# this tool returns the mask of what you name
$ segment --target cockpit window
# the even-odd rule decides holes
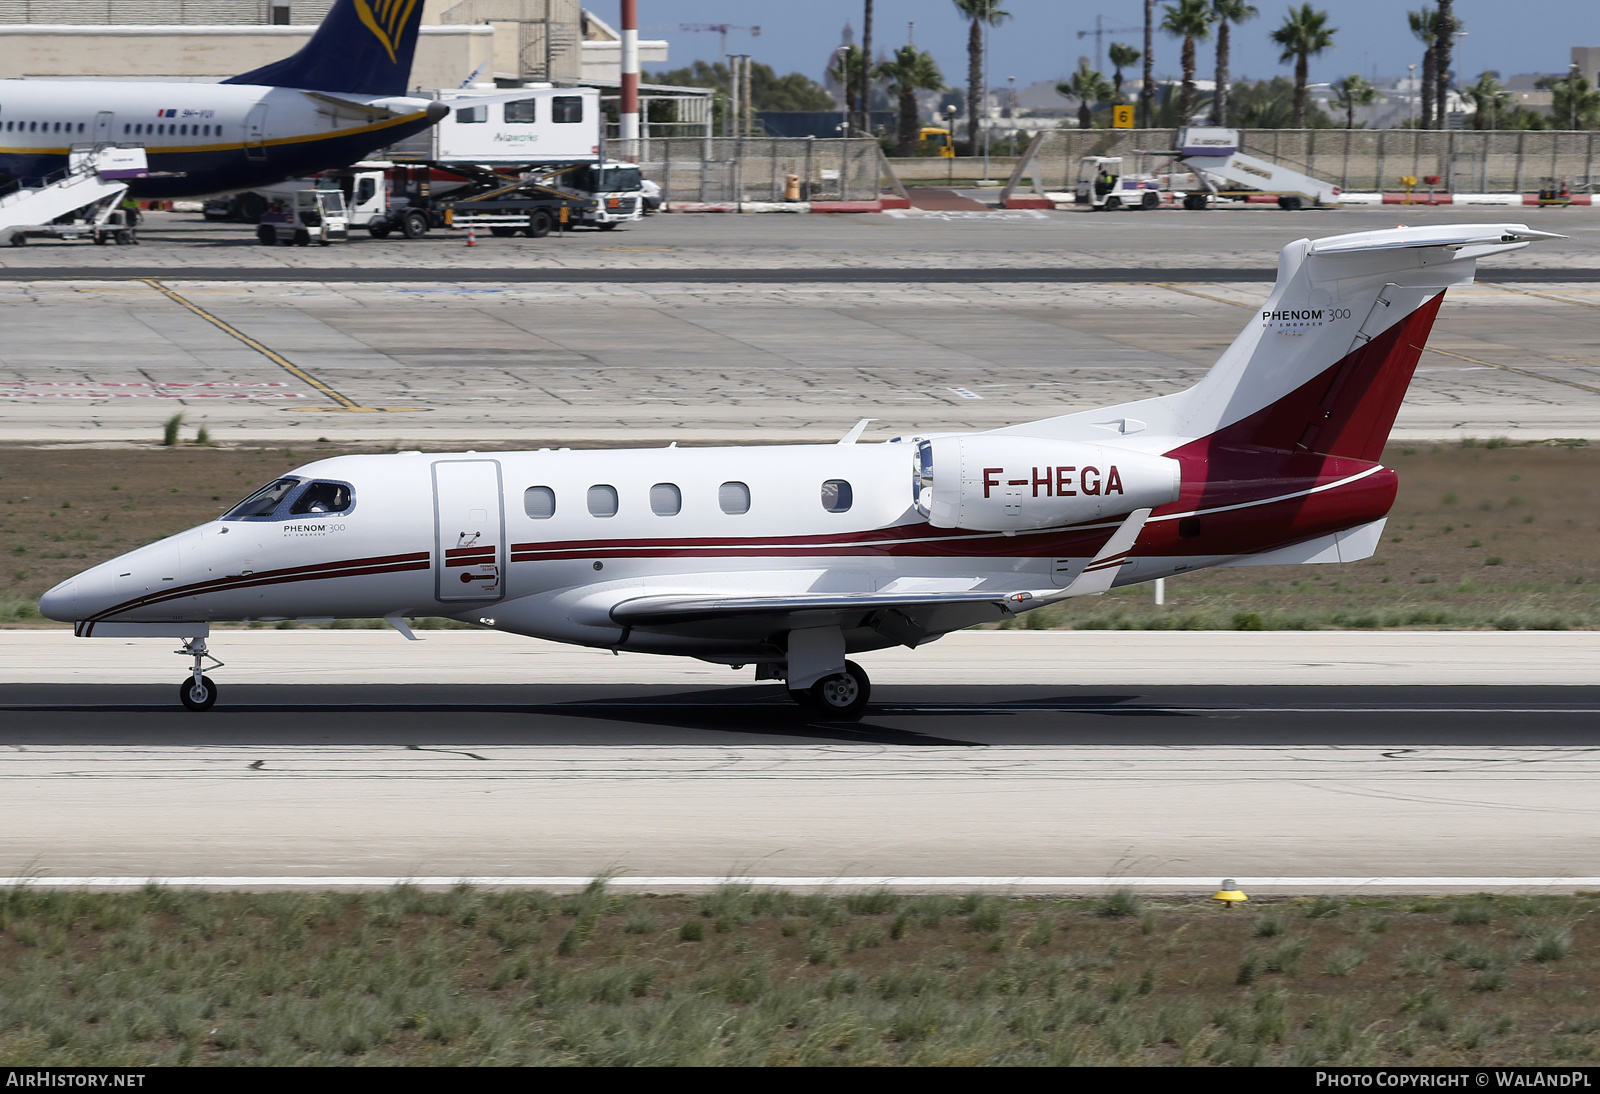
[[[301,480],[291,477],[285,477],[274,481],[251,495],[225,514],[221,519],[226,520],[269,519],[290,491],[300,484]]]
[[[314,482],[298,495],[289,512],[289,516],[344,513],[351,508],[353,500],[351,488],[342,482]]]

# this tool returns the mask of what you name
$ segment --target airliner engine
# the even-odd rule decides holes
[[[1179,462],[1170,458],[1095,445],[1006,436],[978,435],[937,438],[918,442],[913,487],[916,506],[934,527],[986,531],[1019,531],[1064,526],[1166,504],[1178,498],[1181,475]]]

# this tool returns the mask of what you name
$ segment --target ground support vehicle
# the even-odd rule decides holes
[[[592,202],[577,222],[603,230],[610,230],[620,223],[641,220],[646,210],[646,199],[641,169],[633,163],[608,162],[601,164],[579,164],[542,176],[543,180],[555,189]]]
[[[1238,129],[1187,127],[1178,131],[1177,149],[1154,153],[1169,155],[1196,175],[1203,192],[1185,194],[1182,198],[1184,208],[1193,211],[1203,210],[1211,203],[1223,197],[1217,185],[1218,179],[1267,195],[1276,195],[1279,208],[1296,211],[1307,206],[1329,206],[1338,204],[1341,188],[1335,185],[1241,151]]]
[[[262,245],[287,244],[305,246],[314,241],[323,246],[348,239],[348,223],[344,195],[338,189],[303,189],[295,192],[287,198],[274,201],[262,216],[257,226],[257,238]]]
[[[1160,185],[1154,176],[1146,174],[1124,174],[1122,157],[1083,156],[1080,162],[1074,197],[1075,204],[1112,211],[1124,208],[1155,209],[1161,204]]]
[[[15,246],[25,245],[30,238],[93,239],[94,243],[134,243],[133,229],[119,208],[130,179],[146,177],[147,169],[145,150],[139,146],[87,145],[71,149],[67,168],[45,179],[19,180],[0,195],[0,241]]]

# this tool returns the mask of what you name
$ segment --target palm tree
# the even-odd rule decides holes
[[[968,49],[969,64],[967,94],[968,142],[975,151],[978,146],[980,118],[980,102],[984,89],[982,57],[983,53],[982,26],[996,27],[1012,16],[999,8],[1000,0],[953,0],[963,16],[970,22]]]
[[[1196,64],[1195,42],[1209,39],[1211,24],[1215,17],[1205,0],[1177,0],[1176,6],[1169,4],[1164,7],[1166,14],[1160,28],[1171,36],[1183,38],[1181,60],[1183,76],[1178,109],[1182,124],[1187,124],[1193,104],[1195,91],[1194,76]]]
[[[873,0],[864,0],[864,12],[862,46],[859,61],[859,80],[858,85],[861,90],[860,112],[861,111],[859,130],[864,134],[872,134],[871,112],[872,108],[872,79],[871,81]]]
[[[1453,17],[1452,0],[1438,0],[1437,27],[1435,46],[1436,58],[1434,103],[1437,122],[1435,128],[1442,130],[1447,128],[1446,112],[1451,70],[1453,44],[1463,25]]]
[[[1092,104],[1103,100],[1113,94],[1113,87],[1100,72],[1091,69],[1085,59],[1069,81],[1056,84],[1058,94],[1079,100],[1078,116],[1080,129],[1092,128]]]
[[[1380,97],[1378,89],[1359,74],[1352,74],[1344,79],[1336,82],[1331,86],[1334,93],[1333,103],[1347,112],[1347,129],[1354,129],[1353,115],[1356,107],[1373,105]]]
[[[1560,129],[1570,127],[1580,130],[1596,128],[1600,123],[1600,91],[1596,91],[1587,79],[1574,74],[1547,83],[1552,92],[1552,108],[1553,128]]]
[[[1305,3],[1297,10],[1291,6],[1283,24],[1271,34],[1271,40],[1282,48],[1280,64],[1295,60],[1295,83],[1293,128],[1304,128],[1308,78],[1308,58],[1331,48],[1337,28],[1327,27],[1327,12],[1314,10],[1309,3]]]
[[[1242,0],[1211,0],[1213,15],[1217,23],[1216,86],[1210,114],[1211,124],[1219,126],[1226,125],[1228,112],[1227,95],[1230,78],[1230,24],[1244,22],[1259,14],[1258,9]]]
[[[1153,50],[1153,16],[1154,0],[1144,0],[1143,43],[1144,62],[1140,98],[1140,125],[1148,128],[1151,123],[1151,117],[1154,101]]]
[[[1408,13],[1409,25],[1414,36],[1426,45],[1422,64],[1420,128],[1431,128],[1433,121],[1433,101],[1436,78],[1438,16],[1436,11],[1426,8]]]
[[[1122,102],[1123,69],[1131,66],[1141,58],[1142,52],[1128,45],[1113,42],[1109,49],[1109,58],[1114,68],[1113,83],[1113,94],[1116,101]]]
[[[906,45],[897,50],[892,60],[879,64],[873,73],[879,78],[890,82],[899,102],[899,116],[896,154],[900,156],[914,156],[919,133],[916,92],[920,90],[943,91],[945,87],[942,75],[931,54],[916,49],[915,45]]]
[[[1473,127],[1478,130],[1499,128],[1498,122],[1509,106],[1513,105],[1514,97],[1498,81],[1494,72],[1485,71],[1480,76],[1476,84],[1461,89],[1460,95],[1474,106]],[[1484,120],[1487,114],[1487,126]]]

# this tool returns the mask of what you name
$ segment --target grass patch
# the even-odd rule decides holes
[[[220,893],[155,888],[108,894],[21,888],[0,891],[0,1066],[322,1065],[921,1066],[1112,1064],[1500,1066],[1596,1059],[1600,1013],[1589,998],[1599,967],[1600,899],[1588,897],[1497,898],[1495,925],[1452,923],[1460,902],[1370,898],[1360,902],[1364,915],[1309,917],[1273,899],[1229,912],[1204,901],[1143,900],[1139,915],[1102,915],[1107,900],[790,893],[732,885],[702,897],[618,894],[598,883],[577,894],[400,888],[374,893]]]

